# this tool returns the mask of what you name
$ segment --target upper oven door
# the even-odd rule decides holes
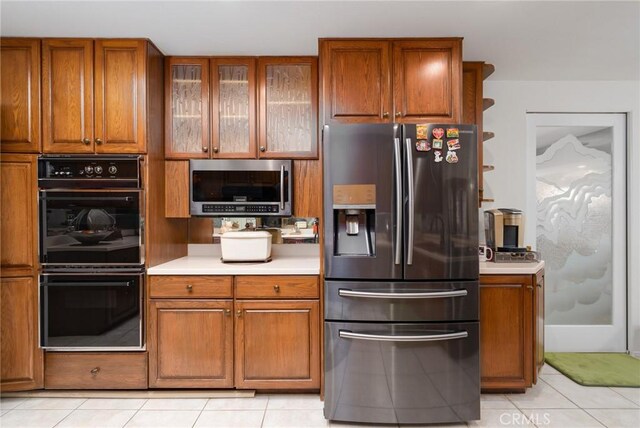
[[[39,195],[40,199],[40,261],[43,266],[82,265],[141,266],[144,262],[143,222],[143,199],[141,190],[85,190],[79,191],[67,190],[63,191],[41,190]]]
[[[292,181],[291,176],[292,162],[288,160],[190,160],[191,201],[190,208],[192,215],[222,215],[251,213],[257,215],[291,215],[292,209]]]

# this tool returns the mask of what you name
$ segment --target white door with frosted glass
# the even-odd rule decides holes
[[[526,227],[529,232],[535,230],[536,249],[545,261],[545,350],[552,352],[621,352],[627,350],[626,337],[627,283],[626,262],[626,114],[556,114],[532,113],[527,115],[528,172],[527,207],[528,216]]]

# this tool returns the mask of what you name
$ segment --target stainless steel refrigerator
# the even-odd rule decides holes
[[[330,420],[376,423],[441,423],[480,419],[478,260],[478,211],[476,129],[473,125],[432,124],[418,125],[381,124],[327,125],[323,128],[325,261],[324,313],[325,329],[325,417]]]

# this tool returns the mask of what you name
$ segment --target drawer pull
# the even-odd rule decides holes
[[[459,332],[431,335],[380,335],[355,333],[345,330],[340,330],[339,333],[340,338],[351,339],[374,341],[397,342],[416,342],[439,341],[459,339],[468,337],[468,331],[463,331]]]
[[[100,368],[98,367],[93,368],[90,372],[93,375],[97,375],[100,370]]]
[[[186,287],[186,289],[190,292],[194,291],[193,290],[193,286],[190,284],[189,283]]]
[[[273,287],[275,292],[277,293],[280,292],[280,288],[279,285],[275,284],[277,285],[273,285],[275,286]]]
[[[437,298],[460,297],[467,296],[468,293],[466,289],[462,289],[449,291],[421,292],[401,293],[368,292],[364,291],[355,291],[347,289],[339,289],[338,295],[342,297],[357,297],[383,299],[428,299]]]

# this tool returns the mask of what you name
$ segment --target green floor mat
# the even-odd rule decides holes
[[[616,353],[550,353],[545,353],[545,362],[553,367],[579,384],[586,386],[629,387],[640,387],[640,360],[626,354]]]

